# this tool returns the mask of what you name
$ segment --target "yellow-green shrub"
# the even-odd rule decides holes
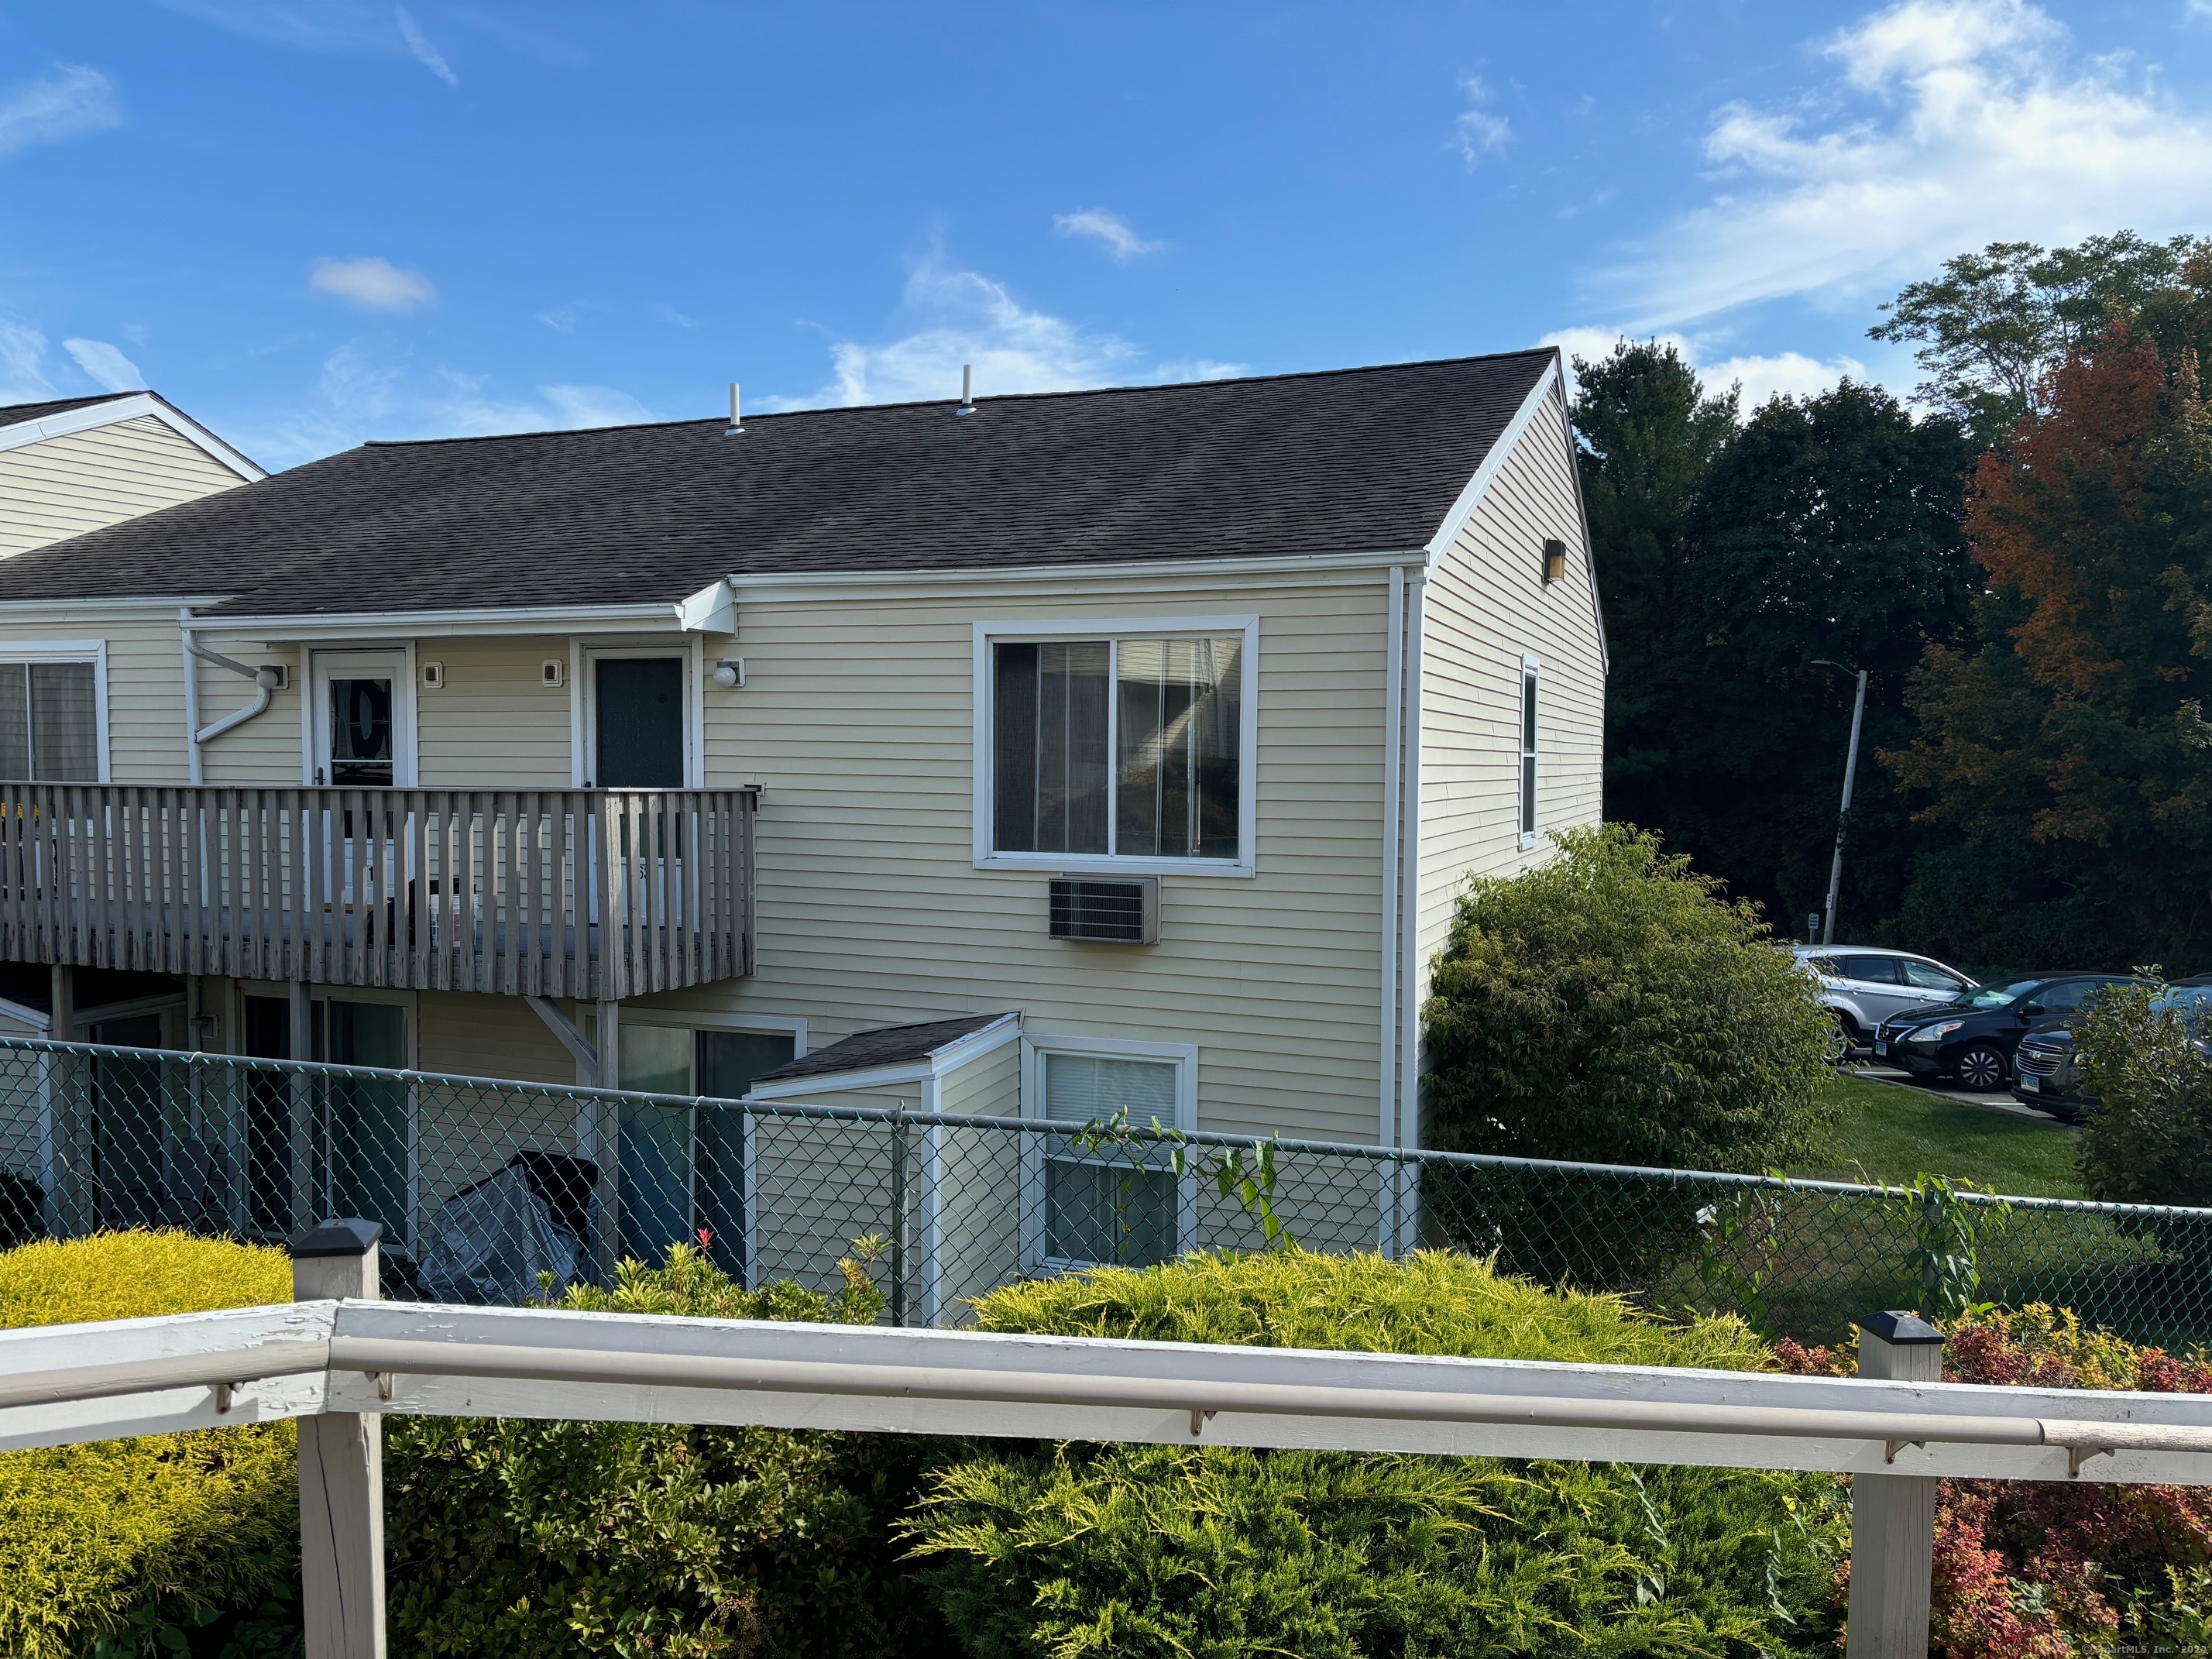
[[[293,1425],[276,1423],[0,1454],[0,1651],[15,1659],[76,1659],[103,1642],[132,1650],[163,1622],[223,1607],[251,1607],[295,1575],[296,1495]],[[135,1232],[29,1244],[0,1254],[0,1328],[124,1318],[289,1300],[290,1270],[283,1251],[163,1232]]]
[[[1589,1659],[1748,1659],[1753,1655],[1833,1653],[1832,1577],[1846,1528],[1839,1486],[1832,1476],[1715,1469],[1167,1446],[975,1442],[935,1468],[907,1528],[925,1582],[972,1659],[1032,1659],[1112,1652],[1121,1659],[1212,1659],[1261,1652],[1318,1659],[1449,1654],[1471,1659],[1573,1653]],[[1774,1362],[1735,1319],[1662,1324],[1614,1297],[1550,1291],[1464,1256],[1424,1253],[1400,1262],[1287,1252],[1256,1257],[1194,1256],[1149,1270],[1109,1268],[994,1291],[975,1304],[985,1330],[1534,1359],[1759,1369]]]

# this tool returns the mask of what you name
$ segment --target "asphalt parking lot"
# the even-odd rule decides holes
[[[1893,1066],[1873,1063],[1861,1064],[1854,1074],[1869,1080],[1915,1089],[1975,1108],[2013,1115],[2043,1123],[2056,1124],[2058,1121],[2052,1115],[2015,1101],[2008,1091],[1983,1093],[1927,1081]]]

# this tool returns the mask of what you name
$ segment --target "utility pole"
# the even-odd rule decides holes
[[[1835,839],[1821,944],[1833,945],[1844,844],[1852,799],[1856,762],[1869,675],[1864,669],[1856,670],[1856,690],[1847,751],[1840,810]],[[1814,659],[1812,665],[1826,666],[1852,672],[1844,665],[1825,659]]]

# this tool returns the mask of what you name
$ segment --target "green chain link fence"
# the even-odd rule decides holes
[[[1149,1263],[1191,1249],[1468,1250],[1543,1282],[1632,1293],[1656,1308],[1740,1311],[1766,1334],[1834,1341],[1868,1309],[2054,1303],[2137,1340],[2181,1349],[2212,1341],[2212,1212],[1984,1195],[1930,1177],[1901,1188],[1179,1133],[1120,1121],[1083,1126],[849,1107],[719,1101],[227,1056],[0,1039],[0,1242],[145,1224],[275,1241],[330,1214],[363,1215],[385,1224],[390,1296],[509,1303],[533,1291],[540,1276],[604,1278],[622,1256],[658,1259],[671,1242],[695,1242],[746,1282],[787,1277],[833,1290],[837,1256],[873,1235],[894,1321],[955,1325],[969,1299],[1006,1282],[1091,1262]]]

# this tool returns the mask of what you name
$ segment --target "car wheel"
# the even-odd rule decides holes
[[[1831,1065],[1842,1066],[1849,1061],[1859,1042],[1859,1035],[1855,1024],[1848,1015],[1838,1012],[1833,1014],[1826,1056]]]
[[[1992,1045],[1978,1042],[1961,1051],[1955,1063],[1955,1071],[1960,1084],[1967,1090],[1978,1092],[1991,1092],[2004,1087],[2010,1068],[2002,1052]]]

